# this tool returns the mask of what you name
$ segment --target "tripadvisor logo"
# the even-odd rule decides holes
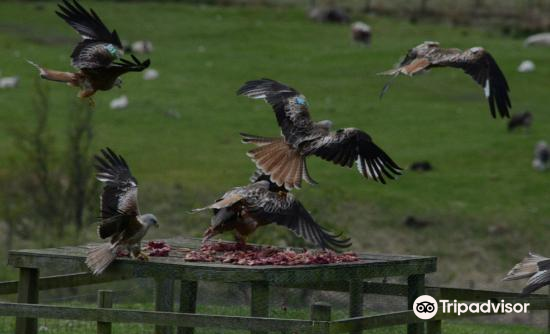
[[[529,303],[505,303],[504,299],[499,302],[489,301],[481,303],[477,302],[467,303],[457,302],[457,300],[452,301],[446,300],[440,300],[439,303],[432,297],[424,294],[416,299],[413,305],[413,311],[418,318],[425,320],[432,319],[437,314],[439,307],[442,313],[453,313],[459,315],[466,313],[471,313],[475,314],[484,313],[498,313],[502,314],[517,313],[527,313],[528,309]]]

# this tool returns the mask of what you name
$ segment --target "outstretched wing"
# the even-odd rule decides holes
[[[371,137],[366,133],[360,130],[352,128],[347,128],[339,130],[317,140],[313,154],[326,160],[342,166],[352,167],[353,163],[355,162],[359,171],[363,176],[385,184],[384,176],[393,179],[402,172],[402,168],[397,165],[384,151],[373,142]]]
[[[544,270],[538,272],[530,278],[527,282],[527,284],[522,291],[522,295],[526,295],[531,293],[545,286],[550,285],[550,270]]]
[[[274,223],[285,227],[293,231],[296,235],[317,246],[324,249],[340,250],[351,246],[351,242],[349,238],[341,238],[341,234],[335,234],[329,231],[317,224],[306,209],[290,193],[282,196],[274,192],[265,192],[263,196],[256,201],[249,201],[248,213],[257,220],[261,222]]]
[[[287,141],[292,144],[296,135],[300,133],[306,133],[310,131],[313,124],[310,117],[307,101],[304,96],[294,89],[282,83],[269,79],[264,79],[248,81],[237,91],[237,95],[242,95],[256,99],[265,99],[273,108],[279,125]]]
[[[117,76],[121,75],[128,72],[140,72],[144,70],[150,66],[150,58],[142,62],[136,57],[133,55],[131,55],[133,62],[122,58],[110,64],[107,70],[113,72]]]
[[[134,221],[139,214],[138,201],[138,191],[137,180],[133,177],[129,168],[125,160],[121,156],[114,153],[110,148],[101,149],[102,157],[96,155],[96,178],[100,181],[104,183],[103,191],[101,197],[101,223],[98,230],[100,238],[106,238],[125,229],[130,221]]]
[[[490,107],[491,115],[496,119],[496,110],[502,118],[506,117],[510,117],[509,109],[511,108],[511,102],[508,94],[509,90],[509,86],[503,73],[490,53],[484,50],[481,50],[475,53],[469,53],[463,61],[459,62],[459,66],[468,74],[480,85],[484,88],[484,92]]]
[[[99,17],[93,10],[87,11],[75,0],[71,3],[67,0],[63,0],[63,5],[58,5],[60,10],[55,13],[64,20],[81,35],[82,41],[77,44],[71,55],[72,65],[77,68],[97,68],[107,66],[118,57],[118,53],[122,53],[123,46],[117,33],[114,29],[111,33]]]

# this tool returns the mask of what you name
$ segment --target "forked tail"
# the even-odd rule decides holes
[[[27,62],[37,68],[39,72],[40,77],[47,80],[59,82],[68,83],[74,86],[78,86],[79,82],[79,77],[77,73],[56,71],[44,68],[37,64],[27,59]]]
[[[286,143],[283,138],[272,138],[255,136],[241,133],[243,143],[250,143],[259,146],[246,153],[256,164],[257,168],[261,169],[263,173],[270,175],[270,179],[279,186],[283,186],[287,189],[300,188],[302,179],[312,184],[317,184],[309,175],[306,164],[305,157]]]
[[[99,275],[114,261],[117,256],[117,247],[113,247],[110,243],[106,243],[89,250],[85,263],[94,275]]]

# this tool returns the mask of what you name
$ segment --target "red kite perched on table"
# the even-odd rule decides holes
[[[394,179],[396,175],[400,175],[402,170],[382,149],[375,144],[367,133],[355,128],[346,128],[331,132],[332,122],[327,120],[318,122],[312,121],[309,112],[308,104],[304,96],[294,89],[286,85],[270,79],[262,79],[247,82],[238,90],[237,94],[256,99],[265,99],[273,108],[279,125],[282,131],[282,138],[268,138],[242,134],[243,142],[259,146],[247,153],[263,173],[270,175],[271,181],[288,189],[299,188],[303,179],[310,183],[316,183],[309,175],[306,163],[306,158],[311,155],[315,155],[325,160],[344,166],[351,167],[355,162],[360,173],[365,177],[385,184],[385,178]]]
[[[484,88],[485,97],[488,98],[491,114],[495,119],[497,109],[501,118],[510,117],[509,109],[511,108],[511,102],[508,95],[509,87],[503,73],[490,53],[481,47],[474,47],[464,51],[456,48],[441,48],[438,42],[427,41],[409,50],[405,58],[400,64],[398,68],[380,73],[383,75],[392,75],[394,78],[400,74],[411,76],[432,68],[443,67],[448,67],[459,68],[469,75],[480,85]],[[383,95],[388,89],[391,81],[384,86],[381,95]]]
[[[547,285],[550,285],[550,259],[530,252],[529,255],[513,267],[503,280],[505,281],[529,278],[526,285],[522,291],[523,296],[529,294]]]
[[[134,257],[143,260],[147,260],[147,256],[141,252],[140,242],[151,226],[159,227],[156,217],[151,214],[140,214],[137,197],[138,193],[137,180],[133,177],[125,160],[120,155],[116,155],[110,148],[102,150],[103,157],[96,156],[96,178],[104,184],[101,200],[101,221],[98,227],[98,234],[101,239],[110,238],[110,242],[90,250],[86,259],[86,263],[92,272],[97,275],[102,273],[117,256],[120,252],[127,251]]]
[[[258,171],[252,176],[250,185],[235,188],[227,192],[213,204],[203,208],[192,210],[196,212],[211,209],[213,210],[213,216],[211,220],[211,225],[205,232],[203,242],[219,234],[229,231],[234,231],[237,241],[242,244],[246,244],[246,238],[254,232],[258,227],[274,223],[285,227],[292,231],[298,236],[323,249],[339,250],[351,246],[351,239],[342,239],[340,234],[333,234],[315,222],[309,213],[297,199],[284,188],[269,181],[269,176]]]
[[[55,13],[64,20],[80,34],[82,39],[74,49],[71,55],[71,65],[76,68],[79,72],[62,72],[44,68],[29,61],[33,65],[39,69],[41,78],[49,80],[67,83],[68,85],[81,88],[78,97],[83,98],[91,97],[98,90],[108,91],[115,86],[122,86],[120,76],[128,72],[141,72],[150,65],[150,59],[142,62],[132,55],[133,62],[122,58],[123,52],[123,47],[116,30],[110,31],[93,10],[87,11],[75,0],[71,3],[65,0],[62,5],[58,5],[60,10]]]

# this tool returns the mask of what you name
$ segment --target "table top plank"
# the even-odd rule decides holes
[[[164,257],[151,257],[149,261],[145,262],[127,258],[118,258],[107,270],[111,272],[129,273],[137,277],[169,277],[183,279],[235,282],[265,280],[280,284],[287,282],[298,283],[335,281],[345,279],[361,279],[377,277],[399,276],[435,272],[436,268],[436,258],[428,256],[358,253],[360,261],[347,263],[311,265],[297,265],[293,266],[271,265],[253,266],[230,264],[198,262],[188,262],[184,260],[184,254],[179,249],[188,248],[193,250],[200,247],[201,239],[180,237],[165,240],[172,248],[171,255]],[[42,269],[50,269],[54,268],[64,273],[87,271],[84,261],[88,249],[98,244],[93,244],[42,249],[10,250],[8,257],[8,264],[17,267],[26,267]]]

